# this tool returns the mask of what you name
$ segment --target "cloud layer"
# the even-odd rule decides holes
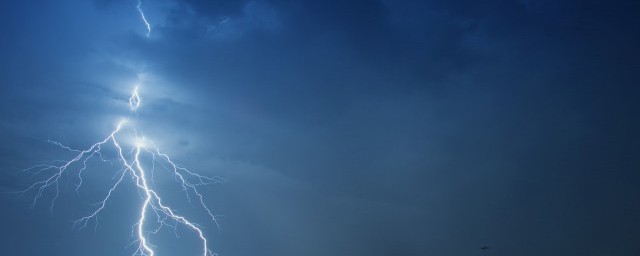
[[[0,92],[2,187],[14,191],[29,181],[13,172],[37,162],[60,156],[42,141],[52,137],[79,148],[108,133],[118,118],[127,115],[126,101],[133,86],[139,83],[142,95],[141,124],[146,134],[188,167],[229,178],[228,183],[209,189],[210,203],[223,215],[222,232],[207,227],[219,252],[228,255],[474,255],[486,244],[493,255],[639,255],[635,240],[640,229],[638,138],[640,107],[637,100],[640,62],[638,4],[632,0],[609,3],[594,1],[283,1],[144,1],[154,30],[148,40],[132,2],[121,0],[43,2],[35,9],[31,3],[0,3],[0,32],[6,37],[0,51]],[[48,214],[42,209],[28,210],[29,201],[3,195],[2,224],[7,227],[0,245],[0,254],[42,255],[39,248],[27,248],[29,239],[45,241],[54,235],[58,244],[39,242],[49,255],[85,255],[100,245],[103,255],[122,254],[129,225],[107,216],[97,231],[69,231],[67,224],[83,206],[72,200],[63,203],[75,207]],[[114,205],[111,214],[124,217],[134,200],[121,190],[121,203]]]

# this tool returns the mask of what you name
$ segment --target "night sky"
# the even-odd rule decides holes
[[[131,232],[141,199],[131,182],[116,191],[97,223],[75,230],[72,222],[90,212],[105,193],[119,167],[92,161],[85,174],[85,184],[76,194],[74,174],[62,178],[59,198],[51,209],[49,193],[33,207],[34,193],[17,194],[38,179],[21,170],[45,161],[70,158],[69,153],[46,141],[52,139],[74,148],[85,148],[108,135],[122,117],[130,115],[127,102],[134,85],[139,84],[142,105],[137,117],[142,131],[180,164],[202,174],[222,177],[227,181],[201,188],[207,204],[221,217],[219,229],[184,199],[180,190],[170,190],[171,180],[159,181],[166,197],[203,227],[213,249],[221,256],[368,256],[375,255],[456,256],[565,256],[640,255],[640,1],[522,0],[384,0],[318,1],[296,0],[145,0],[142,6],[153,30],[149,37],[136,8],[137,0],[0,0],[0,255],[106,256],[132,255]],[[198,244],[187,230],[178,228],[175,233],[165,230],[154,238],[158,256],[198,256]]]

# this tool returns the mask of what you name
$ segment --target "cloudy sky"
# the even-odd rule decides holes
[[[81,190],[74,192],[75,174],[65,175],[60,184],[60,197],[51,208],[49,192],[33,207],[34,193],[16,194],[40,177],[19,171],[44,161],[67,159],[72,155],[46,140],[55,140],[74,148],[85,148],[109,135],[120,118],[131,116],[127,105],[131,90],[138,84],[142,103],[135,122],[139,130],[182,165],[205,175],[223,177],[226,182],[201,188],[207,204],[221,217],[219,229],[195,207],[182,203],[181,190],[172,190],[170,180],[160,181],[159,189],[179,210],[201,224],[215,252],[222,256],[285,255],[431,255],[435,256],[640,255],[640,1],[517,0],[397,0],[308,1],[304,0],[144,0],[142,7],[153,29],[149,36],[132,0],[0,1],[0,228],[0,255],[131,255],[131,231],[142,199],[130,179],[117,191],[97,222],[84,229],[74,229],[73,221],[88,214],[103,195],[120,167],[91,161]],[[152,238],[158,256],[198,255],[198,243],[186,229],[177,229],[175,233],[165,230]]]

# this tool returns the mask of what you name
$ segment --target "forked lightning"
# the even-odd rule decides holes
[[[60,193],[61,178],[72,175],[77,178],[76,191],[82,186],[84,172],[88,170],[88,161],[95,158],[106,161],[103,157],[104,148],[112,146],[116,153],[115,157],[122,166],[122,170],[116,175],[115,181],[110,187],[101,201],[96,204],[96,208],[88,215],[77,219],[73,225],[79,228],[84,228],[91,222],[97,223],[97,217],[107,205],[114,191],[125,182],[125,178],[130,177],[142,196],[137,223],[134,224],[132,233],[138,246],[132,255],[145,256],[152,256],[157,255],[150,240],[162,227],[170,227],[175,229],[177,225],[182,225],[193,232],[201,242],[201,255],[206,256],[216,255],[210,248],[202,228],[185,216],[179,214],[163,200],[151,177],[156,170],[156,166],[162,166],[165,171],[172,175],[189,200],[193,197],[197,198],[198,205],[209,218],[217,225],[217,218],[205,203],[202,193],[197,189],[201,186],[221,182],[221,178],[203,176],[175,164],[169,156],[161,151],[152,141],[138,135],[134,123],[123,118],[107,137],[83,150],[73,149],[55,141],[48,141],[72,153],[74,157],[67,161],[54,161],[50,163],[37,165],[25,170],[32,172],[41,179],[22,191],[22,193],[35,193],[33,204],[35,205],[44,193],[53,192],[51,204],[52,209]],[[137,86],[133,91],[129,103],[130,111],[137,111],[140,104],[140,99]],[[147,171],[143,162],[145,153],[151,160],[146,164],[154,166]],[[133,141],[126,141],[125,131],[130,131],[135,135]]]

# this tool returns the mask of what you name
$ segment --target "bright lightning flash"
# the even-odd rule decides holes
[[[150,37],[151,31],[152,31],[151,26],[146,17],[142,8],[143,1],[142,0],[138,0],[138,3],[136,7],[139,13],[141,18],[145,25],[147,30],[146,36],[147,38]]]
[[[139,107],[141,102],[140,101],[139,93],[138,92],[138,87],[136,86],[133,91],[131,96],[129,99],[129,105],[131,110],[135,112]]]
[[[83,173],[87,168],[87,162],[92,159],[98,157],[105,162],[102,153],[103,147],[113,146],[117,154],[116,159],[122,166],[122,170],[118,172],[112,184],[101,201],[96,204],[96,208],[88,215],[77,219],[73,225],[79,228],[85,228],[91,221],[97,225],[97,218],[109,201],[113,192],[122,184],[126,177],[130,177],[142,196],[142,203],[139,208],[138,222],[133,225],[132,235],[135,239],[134,244],[138,245],[132,255],[145,256],[152,256],[157,255],[149,239],[163,227],[175,228],[180,224],[197,235],[201,243],[201,256],[212,256],[216,255],[210,248],[207,240],[201,227],[177,212],[165,203],[153,184],[153,174],[157,166],[161,166],[173,176],[189,200],[193,197],[197,198],[198,204],[217,226],[217,218],[204,202],[202,193],[198,191],[199,186],[222,182],[221,178],[200,175],[175,164],[167,154],[161,152],[153,142],[143,137],[137,136],[137,132],[129,120],[124,119],[118,123],[115,129],[104,139],[83,150],[76,150],[54,141],[50,142],[76,155],[69,161],[54,161],[50,163],[37,165],[24,171],[33,171],[38,177],[44,177],[27,188],[21,193],[35,193],[34,206],[45,192],[54,192],[51,203],[52,209],[60,193],[59,185],[62,177],[74,171],[77,178],[76,191],[81,187],[83,180]],[[129,102],[131,110],[135,111],[139,106],[140,100],[137,87],[133,91]],[[124,143],[123,134],[125,129],[131,130],[136,134],[135,139],[132,143]],[[146,170],[141,160],[144,154],[150,157],[153,168]]]

